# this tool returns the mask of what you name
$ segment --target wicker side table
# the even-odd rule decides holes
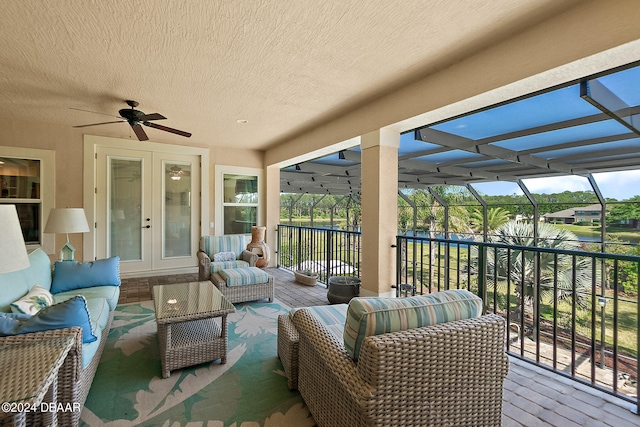
[[[215,286],[209,281],[166,285],[158,285],[153,288],[153,296],[157,326],[163,378],[168,378],[172,370],[220,359],[222,364],[226,363],[227,349],[227,315],[234,312],[235,308]],[[219,322],[215,318],[221,318]]]
[[[37,424],[52,426],[57,426],[57,418],[55,410],[40,413],[40,403],[52,403],[54,409],[57,402],[57,381],[58,373],[74,343],[74,338],[70,335],[46,339],[34,342],[7,345],[0,347],[0,370],[3,374],[3,380],[0,384],[0,402],[4,402],[0,415],[0,424],[4,420],[11,419],[14,426],[25,426],[27,413],[32,413],[37,417],[41,417]],[[72,402],[60,402],[66,404]]]

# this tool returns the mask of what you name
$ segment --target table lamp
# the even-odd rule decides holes
[[[0,273],[7,273],[24,269],[29,267],[29,261],[23,236],[15,205],[10,205],[0,204],[0,255]]]
[[[77,233],[88,232],[89,228],[83,208],[55,208],[50,211],[44,232],[47,233],[66,233],[66,242],[60,250],[60,261],[73,261],[75,249],[69,242],[69,233]]]

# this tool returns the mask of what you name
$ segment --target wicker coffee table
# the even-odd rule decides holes
[[[226,363],[227,349],[227,315],[235,311],[234,307],[210,281],[165,285],[158,285],[153,287],[153,296],[159,343],[163,378],[168,378],[172,370],[220,359],[222,364]]]

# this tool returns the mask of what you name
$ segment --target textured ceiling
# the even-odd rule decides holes
[[[231,0],[206,2],[157,0],[121,1],[54,0],[2,1],[0,29],[0,119],[30,121],[70,126],[111,120],[106,116],[70,108],[81,109],[114,116],[128,98],[137,100],[145,114],[158,112],[169,118],[161,124],[192,132],[191,144],[266,149],[413,80],[455,62],[524,28],[576,4],[572,1],[538,0],[448,1],[433,0],[373,1],[355,0],[321,1]],[[86,132],[99,135],[105,126],[122,128],[122,137],[132,133],[128,125],[119,123],[87,128]],[[151,140],[161,131],[148,129]]]

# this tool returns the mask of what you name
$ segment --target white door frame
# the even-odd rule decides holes
[[[210,196],[209,177],[209,150],[205,148],[173,145],[150,142],[90,135],[84,135],[84,170],[83,203],[87,219],[90,225],[90,231],[83,234],[83,260],[96,260],[97,252],[97,235],[95,228],[97,213],[96,199],[101,196],[96,194],[97,184],[97,147],[104,147],[171,154],[188,154],[200,157],[200,222],[200,234],[206,229],[209,218],[209,200]],[[165,270],[156,270],[132,274],[132,276],[141,276],[188,273],[197,272],[197,258],[194,253],[193,267]]]

